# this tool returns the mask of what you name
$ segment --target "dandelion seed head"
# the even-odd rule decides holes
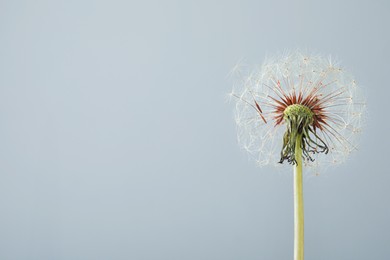
[[[350,154],[356,150],[359,136],[363,125],[366,106],[365,100],[355,79],[331,57],[325,58],[318,55],[309,55],[297,51],[266,58],[262,66],[251,71],[244,76],[241,70],[230,95],[235,102],[235,118],[239,143],[260,166],[271,164],[277,165],[278,162],[291,158],[287,152],[283,155],[284,144],[283,140],[289,120],[285,112],[291,110],[291,105],[299,105],[299,111],[311,111],[307,114],[306,152],[304,164],[314,169],[313,171],[318,172],[318,168],[325,164],[338,164],[344,162]]]

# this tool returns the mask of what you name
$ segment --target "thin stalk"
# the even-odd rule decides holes
[[[304,260],[304,218],[303,195],[302,172],[302,135],[299,135],[296,139],[295,151],[295,155],[296,163],[294,167],[294,260]]]

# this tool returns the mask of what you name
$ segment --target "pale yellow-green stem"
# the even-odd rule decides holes
[[[304,260],[304,218],[303,195],[302,168],[302,150],[301,146],[302,140],[302,135],[300,135],[296,138],[295,153],[295,157],[296,163],[294,167],[294,260]]]

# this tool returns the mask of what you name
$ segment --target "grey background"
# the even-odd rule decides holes
[[[227,76],[231,68],[243,57],[250,64],[261,63],[266,54],[298,47],[340,57],[343,65],[353,73],[367,94],[369,112],[359,151],[346,163],[315,178],[305,177],[306,259],[327,260],[390,259],[390,177],[388,168],[389,126],[388,118],[390,41],[389,34],[389,1],[71,1],[2,1],[0,6],[0,259],[157,259],[211,259],[292,259],[293,231],[292,175],[277,173],[273,168],[258,168],[237,145],[232,105],[225,103],[225,94],[230,90],[232,82]]]

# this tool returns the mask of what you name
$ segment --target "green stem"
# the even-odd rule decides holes
[[[304,219],[303,196],[302,171],[302,135],[300,135],[296,138],[295,151],[295,155],[296,163],[294,167],[294,260],[304,260]]]

